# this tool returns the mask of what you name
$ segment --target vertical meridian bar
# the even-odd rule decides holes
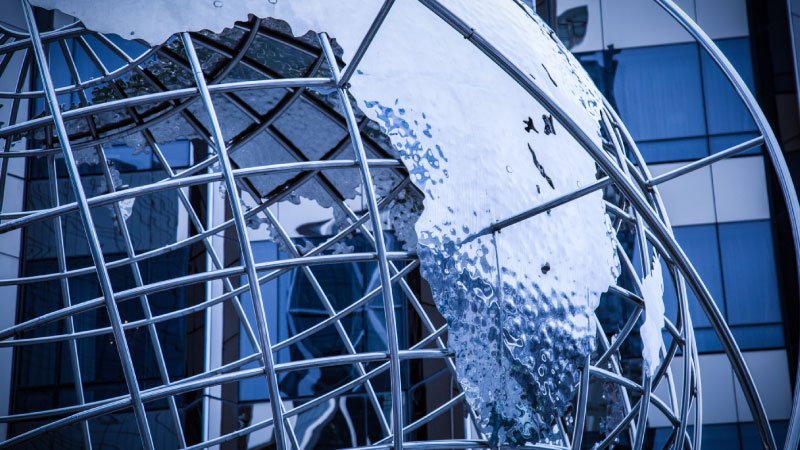
[[[243,264],[245,267],[258,326],[262,357],[267,380],[271,406],[274,420],[276,445],[279,450],[287,449],[285,441],[285,426],[282,408],[282,402],[276,374],[274,368],[274,363],[267,321],[255,267],[254,258],[247,234],[246,227],[236,183],[232,171],[231,164],[223,136],[202,69],[190,36],[186,31],[181,34],[184,46],[191,65],[193,74],[210,122],[227,191],[239,241],[239,246]]]
[[[85,399],[82,382],[82,378],[77,347],[77,340],[73,339],[67,343],[69,348],[71,367],[75,385],[76,396],[79,404],[85,404]],[[59,271],[63,272],[67,271],[62,223],[60,214],[54,219],[56,247]],[[59,204],[55,158],[51,155],[47,157],[48,177],[52,205],[56,208]],[[62,296],[62,301],[66,308],[72,305],[67,277],[60,279],[60,285]],[[84,438],[85,448],[91,450],[91,441],[88,421],[84,421],[81,426]],[[66,328],[68,333],[74,333],[74,325],[73,316],[67,318]]]
[[[794,249],[797,266],[795,270],[800,271],[800,205],[791,175],[781,152],[780,147],[774,133],[751,91],[747,87],[739,74],[724,54],[707,34],[679,7],[671,0],[654,0],[685,29],[690,33],[721,70],[741,99],[765,140],[768,155],[772,164],[782,192],[790,222],[794,244]],[[758,395],[754,383],[740,383],[757,424],[762,444],[771,448],[777,447],[768,422],[768,418],[762,405],[755,404],[754,400]],[[784,449],[797,449],[800,443],[800,384],[795,382],[794,399],[787,437]],[[736,371],[741,372],[747,368],[737,360],[732,362]],[[800,373],[800,357],[797,369]]]
[[[156,327],[154,323],[149,323],[147,328],[161,380],[164,386],[169,386],[171,383],[162,348]],[[131,258],[136,256],[131,237],[126,221],[123,217],[119,202],[113,202],[112,206],[124,244],[126,255]],[[167,396],[167,402],[181,449],[185,448],[186,444],[179,411],[174,396]],[[96,151],[106,181],[108,192],[116,192],[108,161],[102,148],[97,146]],[[129,264],[136,286],[140,287],[145,285],[138,262]],[[145,319],[152,319],[153,315],[150,306],[150,300],[147,294],[139,298]]]
[[[147,327],[162,382],[166,386],[171,384],[163,352],[155,325],[151,323]],[[122,237],[127,257],[132,257],[136,256],[127,223],[123,218],[119,202],[114,202],[111,206],[116,217],[117,224]],[[186,448],[186,443],[178,409],[174,396],[169,396],[167,400],[169,409],[173,420],[178,441],[182,448]],[[96,146],[95,150],[109,192],[115,192],[116,190],[108,161],[102,146]],[[82,85],[80,74],[73,57],[63,39],[58,41],[70,73],[74,82],[78,86]],[[133,262],[130,267],[136,286],[141,288],[144,284],[138,262]],[[150,301],[147,295],[143,295],[139,300],[146,319],[153,318],[150,306]],[[90,132],[93,139],[98,139],[98,134],[94,120],[87,116],[86,121]],[[82,88],[78,93],[81,106],[89,106],[89,101]]]
[[[684,353],[691,356],[684,358],[684,380],[690,380],[690,369],[700,363],[696,353],[691,351],[694,346],[694,334],[689,313],[685,282],[682,273],[678,270],[673,270],[675,279],[678,296],[679,310],[683,319],[684,345]],[[633,156],[645,179],[652,181],[653,177],[638,147],[624,124],[605,98],[603,100],[604,111],[613,122],[616,140],[628,148]],[[675,448],[683,448],[689,411],[691,407],[691,395],[694,387],[697,391],[696,400],[697,405],[696,410],[701,409],[702,398],[699,394],[700,390],[699,379],[695,386],[684,382],[680,408],[681,414],[681,422],[676,435],[676,443]],[[652,186],[653,200],[671,235],[672,235],[672,227],[657,186]],[[667,375],[671,397],[675,390],[673,377],[671,369],[667,366]],[[699,433],[702,427],[695,427],[695,434]],[[699,444],[699,439],[695,439],[695,446]],[[698,416],[696,423],[701,423]],[[678,409],[675,405],[672,409]]]
[[[124,375],[129,392],[143,447],[148,450],[154,449],[153,442],[134,369],[118,309],[114,298],[110,277],[107,271],[103,254],[80,178],[60,109],[36,22],[30,5],[27,0],[20,0],[31,37],[31,41],[37,62],[48,107],[51,112],[69,176],[76,198],[91,254],[96,267],[99,280],[116,345],[120,358]]]
[[[573,431],[572,446],[571,446],[573,450],[580,450],[582,447],[582,441],[585,423],[588,397],[590,369],[591,361],[590,363],[591,356],[587,356],[584,365],[581,376],[580,388],[578,395],[578,405],[576,413],[576,419]]]
[[[204,332],[205,342],[203,372],[209,372],[213,367],[212,359],[213,355],[211,342],[213,335],[211,327],[215,314],[210,307],[204,310],[205,326]],[[203,391],[202,418],[202,441],[205,442],[209,440],[211,436],[211,388],[207,387]],[[206,228],[210,229],[214,227],[214,210],[215,206],[214,197],[214,188],[217,183],[208,183],[205,190],[206,200]],[[210,269],[212,264],[211,252],[213,251],[213,241],[210,237],[207,242],[205,261],[206,270]],[[205,285],[205,301],[208,302],[213,298],[213,288],[216,282],[210,279]],[[212,173],[213,169],[209,167],[206,172]],[[167,161],[164,159],[163,165]]]
[[[367,159],[356,118],[349,100],[347,90],[340,87],[336,88],[342,104],[362,178],[363,185],[372,224],[378,258],[379,272],[383,290],[383,297],[387,334],[387,344],[389,348],[392,406],[393,446],[394,450],[401,450],[403,446],[403,417],[402,392],[399,353],[394,305],[390,275],[383,233],[375,191],[369,168],[366,162]],[[331,72],[338,87],[341,75],[327,34],[319,33],[319,39],[326,57]]]

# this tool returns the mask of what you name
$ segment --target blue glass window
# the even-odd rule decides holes
[[[723,314],[726,310],[722,286],[722,273],[720,263],[716,228],[715,224],[694,226],[676,227],[674,231],[677,240],[699,274]],[[665,287],[665,310],[669,318],[674,321],[677,316],[677,296],[671,279],[664,269]],[[692,317],[694,326],[699,328],[711,326],[696,297],[687,286],[687,294],[689,302],[690,313]]]
[[[742,349],[748,350],[783,347],[784,343],[781,314],[770,222],[766,220],[760,221],[714,224],[674,228],[675,236],[709,290],[717,306],[730,325],[734,337]],[[702,352],[721,351],[721,347],[706,315],[693,293],[688,290],[689,306],[695,327],[698,349]],[[666,314],[672,321],[678,316],[675,289],[664,265],[665,289],[664,297]]]
[[[761,439],[760,441],[758,430],[753,422],[749,422],[740,424],[740,429],[742,445],[742,449],[751,449],[762,448]],[[784,447],[786,435],[788,431],[788,421],[770,421],[770,425],[776,442],[777,448],[782,448]]]
[[[785,341],[783,331],[783,325],[779,323],[772,323],[770,324],[757,324],[733,325],[730,327],[733,335],[740,349],[745,350],[759,350],[785,347]]]
[[[748,450],[762,447],[758,432],[753,422],[744,423],[712,424],[702,425],[702,448],[712,450]],[[663,448],[667,443],[672,433],[672,428],[649,428],[646,435],[645,448]],[[778,448],[783,448],[788,427],[788,421],[771,421],[770,425]],[[693,426],[688,426],[687,431],[690,437],[693,435]]]
[[[705,52],[701,52],[701,58],[705,104],[709,134],[735,133],[755,130],[755,126],[743,103],[727,79],[722,72]],[[753,74],[749,42],[749,38],[737,38],[717,41],[716,43],[733,65],[747,85],[749,89],[753,90]]]
[[[622,49],[615,57],[617,66],[613,84],[615,101],[620,114],[634,138],[638,141],[702,136],[706,134],[699,58],[697,44],[679,44],[646,48]]]
[[[739,436],[737,424],[720,424],[718,425],[704,425],[702,428],[702,448],[709,450],[728,450],[740,448]]]
[[[728,307],[728,318],[731,325],[781,322],[780,300],[777,288],[777,279],[770,221],[759,221],[719,224],[720,244],[725,289]]]
[[[650,163],[671,162],[683,160],[690,160],[699,159],[708,155],[708,138],[704,137],[699,137],[639,142],[638,147],[646,162]]]

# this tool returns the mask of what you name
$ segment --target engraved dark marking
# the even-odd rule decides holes
[[[543,166],[539,163],[534,151],[528,143],[528,147],[533,159],[534,164],[541,174],[552,188],[554,189],[554,184],[551,178],[547,175]]]
[[[547,135],[552,134],[556,134],[553,122],[552,115],[544,115],[542,116],[544,123],[544,133]]]
[[[535,126],[531,117],[527,117],[529,118],[522,123],[526,124],[525,131],[529,133],[532,130],[538,134],[539,133]]]
[[[548,70],[544,64],[542,64],[543,69],[544,69],[548,76],[550,80],[554,85],[554,86],[558,87],[557,83],[555,81],[552,77]]]

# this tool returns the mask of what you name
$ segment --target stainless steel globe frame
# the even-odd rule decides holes
[[[380,211],[409,184],[402,163],[365,133],[365,121],[359,121],[348,96],[348,82],[394,2],[387,0],[352,60],[341,71],[328,37],[321,33],[316,44],[269,32],[257,18],[235,26],[244,32],[235,46],[225,46],[201,33],[180,33],[184,56],[161,45],[149,47],[139,55],[129,55],[106,37],[77,23],[52,31],[39,33],[28,0],[22,1],[30,33],[3,27],[0,31],[0,74],[5,71],[16,52],[25,52],[15,92],[0,92],[0,98],[12,100],[11,121],[0,130],[6,146],[0,154],[0,191],[5,191],[10,158],[47,158],[51,198],[58,199],[55,158],[63,156],[76,201],[33,211],[0,213],[0,234],[46,220],[55,223],[59,273],[0,280],[0,285],[20,285],[58,279],[63,290],[63,308],[0,331],[0,348],[56,342],[68,342],[79,405],[0,417],[2,423],[47,419],[52,421],[0,444],[5,449],[63,426],[80,423],[87,448],[90,444],[89,419],[132,407],[144,448],[154,448],[144,404],[166,398],[181,447],[187,447],[174,396],[255,377],[267,377],[270,398],[281,397],[276,374],[339,365],[354,365],[360,374],[337,388],[286,411],[282,402],[271,402],[273,417],[187,448],[208,448],[273,426],[277,448],[300,448],[290,418],[363,385],[379,418],[383,439],[364,448],[487,448],[486,437],[419,442],[404,441],[406,435],[461,403],[468,409],[462,392],[412,423],[406,423],[399,366],[403,360],[438,358],[453,372],[455,365],[443,339],[447,326],[436,328],[404,278],[418,265],[413,253],[387,251]],[[584,430],[592,378],[614,384],[623,398],[625,417],[604,435],[595,448],[606,448],[625,432],[634,448],[642,448],[649,410],[656,407],[674,426],[667,446],[700,448],[702,426],[695,426],[691,437],[687,431],[692,406],[695,424],[702,424],[702,398],[697,351],[687,303],[687,283],[705,311],[733,367],[766,448],[776,448],[765,411],[745,363],[731,333],[705,285],[674,238],[657,185],[758,145],[764,145],[780,182],[791,222],[797,256],[800,207],[778,143],[754,98],[728,60],[705,33],[670,0],[655,0],[700,43],[733,85],[759,129],[761,136],[653,178],[628,131],[608,103],[604,108],[605,145],[599,148],[570,117],[492,44],[436,0],[418,0],[466,38],[551,112],[554,118],[586,149],[605,175],[592,184],[515,216],[486,226],[492,233],[600,189],[616,195],[606,206],[617,230],[635,229],[637,257],[646,262],[650,253],[658,253],[667,265],[678,296],[678,321],[665,326],[673,340],[662,351],[662,363],[654,377],[643,375],[639,382],[623,375],[617,350],[630,337],[645,308],[640,288],[641,279],[624,248],[618,243],[623,270],[634,280],[634,291],[616,286],[609,291],[635,306],[613,343],[598,329],[599,351],[583,369],[573,414],[556,424],[558,438],[524,448],[578,449],[585,445]],[[154,324],[205,310],[224,301],[232,304],[256,353],[189,378],[170,380]],[[115,221],[124,240],[127,257],[106,262],[90,209],[108,205],[117,219],[123,217],[121,201],[164,191],[174,191],[198,234],[145,253],[136,254],[125,219]],[[285,198],[311,179],[320,180],[351,223],[325,242],[306,252],[297,248],[268,206]],[[304,272],[330,317],[285,341],[271,342],[259,285],[294,268]],[[84,403],[76,343],[79,338],[112,333],[130,394],[93,402]],[[311,160],[276,132],[273,123],[297,101],[307,102],[320,114],[347,131],[348,136],[321,159]],[[164,168],[165,178],[154,183],[117,190],[102,146],[138,132]],[[336,312],[309,267],[343,262],[376,261],[382,286]],[[181,116],[216,153],[179,172],[173,171],[150,129],[172,116]],[[212,270],[158,283],[144,284],[138,262],[195,243],[203,245]],[[357,353],[340,323],[343,317],[383,294],[388,348],[382,352]],[[282,78],[245,56],[256,37],[265,37],[315,58],[302,78]],[[149,309],[148,294],[221,279],[227,292],[194,306],[154,316]],[[330,326],[337,328],[346,355],[275,363],[273,353]],[[124,331],[146,326],[159,363],[162,386],[140,390]],[[298,162],[239,168],[230,156],[257,133],[271,133]],[[224,182],[232,218],[222,223],[204,223],[191,204],[184,188]],[[245,223],[257,216],[271,224],[290,253],[290,259],[256,263]],[[392,285],[398,285],[429,334],[405,351],[398,347],[392,296]],[[67,270],[61,218],[77,211],[82,219],[94,266]],[[359,168],[368,213],[358,216],[326,178],[326,173],[343,168]],[[109,192],[91,197],[85,194],[73,151],[94,148]],[[155,55],[169,60],[192,75],[195,87],[168,89],[139,65]],[[223,135],[211,94],[222,94],[252,120],[251,126],[235,137]],[[67,286],[69,278],[97,272],[104,297],[72,305]],[[225,267],[210,238],[232,227],[236,230],[241,258],[238,266]],[[235,97],[240,92],[267,89],[288,91],[281,101],[264,115]],[[73,84],[55,87],[44,46],[62,47]],[[105,305],[112,327],[74,332],[73,316]],[[83,81],[65,43],[74,39],[89,55],[103,76]],[[362,233],[375,251],[333,255],[322,253],[352,233]],[[252,177],[287,173],[298,176],[268,197],[259,194],[248,180]],[[390,167],[405,179],[380,199],[375,191],[371,170]],[[155,91],[130,98],[113,82],[126,73],[138,73]],[[391,379],[391,415],[385,417],[370,380],[389,369]],[[110,72],[85,41],[90,34],[125,62],[123,66]],[[129,266],[138,287],[114,293],[107,269]],[[44,147],[36,149],[11,150],[12,136],[45,129]],[[116,303],[139,297],[146,319],[123,324]],[[43,98],[51,115],[17,121],[21,102]],[[22,332],[56,321],[65,321],[67,334],[14,339]],[[98,129],[93,118],[98,114],[124,110],[133,120]],[[103,85],[113,89],[116,100],[91,104],[84,93],[87,88]],[[797,448],[800,426],[797,392],[785,449]],[[205,73],[194,44],[226,61],[211,73]],[[264,78],[238,82],[221,82],[240,63]],[[676,390],[669,367],[678,351],[683,352],[683,390]],[[239,296],[248,291],[252,297],[256,316],[255,332],[244,313]],[[338,109],[308,93],[308,89],[331,89],[341,103]],[[65,121],[87,120],[88,136],[71,136]],[[58,94],[78,94],[81,105],[61,111]],[[42,91],[23,91],[25,78],[38,70]],[[194,102],[201,102],[208,127],[187,108]],[[260,203],[248,211],[242,208],[241,190]],[[652,393],[660,383],[667,383],[670,399],[661,399]],[[351,147],[355,151],[352,161],[333,158]],[[246,275],[248,283],[237,288],[230,280]],[[161,110],[139,112],[136,107],[156,104]],[[394,264],[399,259],[412,261],[401,269]],[[252,361],[261,364],[255,369],[240,368]],[[366,148],[382,157],[369,159]],[[365,363],[381,362],[368,372]]]

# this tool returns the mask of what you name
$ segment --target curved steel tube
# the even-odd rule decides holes
[[[768,155],[780,184],[781,190],[790,221],[794,243],[794,252],[797,264],[798,280],[800,280],[800,205],[791,175],[787,166],[776,137],[756,100],[736,70],[724,54],[707,34],[679,7],[671,0],[653,0],[664,9],[695,38],[722,71],[744,103],[765,141]],[[786,441],[784,448],[788,450],[796,449],[800,444],[800,383],[795,382],[793,409]],[[800,375],[800,357],[798,363],[797,374]],[[764,441],[763,430],[759,426],[763,443]]]
[[[112,327],[117,350],[121,361],[125,381],[132,400],[134,412],[142,444],[146,450],[154,449],[152,437],[142,400],[138,383],[119,312],[116,305],[111,280],[105,265],[105,260],[80,178],[78,168],[71,150],[68,136],[50,74],[50,68],[41,42],[33,12],[28,0],[21,0],[22,6],[29,31],[47,101],[62,149],[71,184],[78,204],[82,223],[86,234],[91,255],[97,269],[97,274],[104,297],[104,301]]]
[[[153,93],[117,100],[69,109],[61,114],[64,120],[71,120],[104,112],[112,111],[121,108],[197,96],[199,92],[197,87],[193,87]],[[282,78],[212,84],[207,87],[211,93],[233,92],[263,89],[280,89],[306,87],[333,87],[333,80],[326,78]],[[20,132],[27,131],[49,124],[53,119],[50,114],[23,122],[5,127],[0,130],[0,138],[7,137]],[[126,130],[127,135],[131,130]]]
[[[331,72],[336,83],[338,95],[342,105],[356,157],[359,163],[363,189],[370,214],[378,259],[378,266],[382,289],[387,335],[387,342],[389,347],[391,387],[393,446],[395,450],[403,450],[403,400],[397,331],[390,272],[388,264],[387,254],[377,197],[360,132],[357,125],[357,121],[349,98],[347,89],[340,87],[341,81],[341,74],[327,35],[321,32],[319,38]]]
[[[141,391],[140,402],[145,403],[170,396],[177,395],[214,385],[227,383],[265,375],[264,366],[225,374],[187,381],[179,381],[167,386],[161,386]],[[25,441],[41,433],[129,407],[133,404],[129,395],[107,403],[103,403],[91,409],[84,410],[65,418],[41,426],[0,443],[0,449],[7,448]],[[319,358],[275,364],[273,374],[351,364],[391,360],[391,355],[387,352],[371,352],[352,355],[345,355]],[[400,350],[397,354],[397,360],[422,359],[432,359],[453,358],[452,354],[439,350]],[[373,371],[362,377],[375,376],[378,369],[373,369]]]

